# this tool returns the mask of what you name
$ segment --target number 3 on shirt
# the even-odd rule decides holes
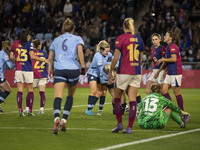
[[[139,44],[135,44],[134,49],[134,51],[133,50],[133,44],[129,44],[127,47],[127,48],[129,51],[129,61],[133,61],[135,59],[137,62],[139,59],[139,50],[136,48],[140,45]],[[134,53],[133,55],[133,51]],[[133,59],[133,57],[134,57],[134,58]]]
[[[21,49],[17,48],[16,51],[18,52],[17,61],[27,61],[28,60],[27,51],[26,49]],[[21,55],[20,56],[20,54],[21,54]],[[23,57],[23,58],[22,59],[22,57]]]
[[[149,99],[148,97],[145,101],[145,111],[155,112],[157,110],[157,106],[156,102],[160,101],[156,98],[151,98],[151,102],[149,104]],[[151,107],[151,108],[150,109],[150,107]]]

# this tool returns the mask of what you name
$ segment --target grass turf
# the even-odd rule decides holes
[[[34,104],[33,108],[35,117],[19,117],[17,108],[16,95],[17,89],[14,87],[12,92],[2,105],[5,113],[0,115],[0,150],[6,149],[7,150],[22,150],[26,149],[33,150],[40,149],[45,150],[58,149],[81,150],[102,148],[106,147],[129,142],[137,141],[154,137],[172,134],[200,128],[200,112],[199,108],[200,104],[199,97],[200,89],[182,89],[182,94],[184,101],[184,105],[185,111],[188,111],[191,115],[190,119],[185,129],[180,128],[177,124],[170,119],[166,127],[161,130],[144,130],[138,127],[136,118],[133,127],[133,133],[130,135],[126,135],[119,133],[115,134],[111,133],[111,129],[116,125],[116,121],[115,117],[112,113],[111,96],[107,93],[106,102],[103,111],[103,115],[99,116],[86,116],[84,113],[87,107],[87,101],[89,92],[89,88],[78,88],[75,94],[73,107],[67,123],[67,130],[65,133],[61,132],[57,135],[52,135],[53,121],[53,110],[54,92],[53,88],[46,88],[46,96],[45,115],[38,115],[37,113],[40,106],[40,99],[38,89],[35,89],[34,94]],[[190,133],[162,139],[144,143],[136,144],[120,148],[124,150],[133,149],[149,149],[147,150],[156,149],[174,149],[178,150],[187,149],[199,149],[200,143],[200,131]],[[123,124],[125,128],[128,123],[128,112],[123,117]],[[23,98],[23,108],[25,108],[26,100],[26,91],[24,91]],[[144,88],[139,90],[142,98],[145,96]],[[174,103],[176,103],[176,100],[171,90],[169,91]],[[65,90],[62,106],[64,106],[67,91]],[[98,112],[98,105],[96,105],[93,110],[94,114]]]

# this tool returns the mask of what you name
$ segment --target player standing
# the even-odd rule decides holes
[[[100,106],[103,106],[105,99],[107,88],[107,86],[100,84],[100,70],[102,70],[102,69],[107,62],[111,61],[113,56],[112,55],[110,52],[110,45],[104,40],[102,41],[100,41],[97,46],[97,50],[96,54],[95,54],[91,65],[87,73],[88,81],[90,88],[90,94],[88,98],[88,107],[85,112],[87,115],[91,116],[95,115],[92,111],[92,109],[96,103],[99,97],[100,97]],[[105,92],[102,92],[103,91]]]
[[[134,20],[131,18],[126,18],[123,23],[123,29],[125,33],[119,36],[116,41],[115,44],[115,50],[114,57],[111,64],[111,68],[108,75],[108,79],[111,80],[112,72],[118,60],[118,58],[121,52],[121,58],[120,56],[118,71],[116,76],[116,80],[115,95],[114,103],[115,113],[117,120],[118,124],[117,125],[112,131],[112,132],[116,133],[121,130],[123,130],[122,132],[128,134],[132,133],[132,126],[134,122],[136,114],[137,107],[136,102],[136,98],[140,84],[141,80],[142,66],[141,67],[143,54],[144,45],[143,41],[138,35],[134,34]],[[129,104],[130,108],[129,113],[129,120],[128,127],[124,130],[123,129],[122,120],[121,98],[123,91],[127,91],[128,96],[129,100]]]
[[[168,44],[166,52],[166,57],[168,58],[163,58],[157,61],[158,66],[161,62],[163,62],[165,63],[167,67],[167,71],[168,71],[165,79],[164,82],[162,91],[164,96],[170,100],[171,100],[171,98],[168,92],[171,86],[176,97],[178,106],[183,110],[184,110],[183,105],[183,99],[180,91],[182,79],[182,68],[181,55],[178,46],[180,42],[178,41],[180,40],[177,34],[174,34],[174,33],[170,31],[166,33],[164,37],[164,42],[166,42]],[[161,67],[155,75],[157,77],[160,71],[163,69],[164,65]]]
[[[22,108],[22,98],[24,86],[24,83],[26,83],[28,93],[26,99],[27,106],[29,106],[29,109],[28,116],[34,116],[33,112],[32,114],[32,109],[34,97],[33,90],[33,72],[31,60],[32,59],[43,62],[48,63],[48,60],[40,58],[34,55],[32,44],[30,40],[31,38],[30,32],[27,30],[23,29],[20,34],[20,40],[15,41],[12,46],[11,56],[11,60],[16,61],[16,65],[15,78],[16,79],[18,92],[17,93],[17,101],[19,112],[19,116],[24,116],[24,114]]]
[[[45,89],[46,87],[48,74],[47,69],[47,64],[44,62],[43,62],[32,60],[33,71],[34,75],[33,86],[34,88],[37,87],[39,88],[40,100],[40,112],[39,110],[38,114],[44,114],[44,107],[46,100],[45,93]],[[33,42],[34,54],[38,57],[39,57],[43,59],[48,59],[48,54],[45,52],[41,50],[42,44],[40,40],[36,39],[31,42]]]
[[[164,46],[160,44],[161,40],[161,36],[157,33],[154,33],[152,36],[152,42],[154,46],[151,50],[151,58],[153,62],[153,69],[151,74],[148,80],[145,92],[147,93],[145,94],[149,94],[150,92],[150,85],[153,83],[157,83],[161,85],[161,87],[162,87],[164,80],[163,76],[164,70],[162,70],[159,74],[158,78],[155,79],[154,76],[155,74],[161,66],[161,64],[157,65],[157,61],[163,57],[165,57],[165,54],[166,50]]]
[[[62,131],[66,132],[66,122],[71,110],[73,103],[73,98],[76,88],[76,86],[78,83],[80,73],[80,69],[79,65],[77,61],[77,57],[79,57],[80,63],[82,68],[81,70],[81,74],[83,75],[85,74],[85,70],[83,50],[84,43],[82,38],[79,36],[73,35],[73,34],[75,30],[75,26],[74,22],[67,18],[63,24],[62,29],[63,34],[54,39],[54,40],[49,49],[50,50],[49,55],[49,65],[48,74],[52,70],[52,66],[54,62],[54,98],[55,96],[53,108],[54,106],[54,122],[55,122],[53,130],[53,134],[58,134],[58,129],[60,124],[61,130]],[[61,121],[60,122],[61,103],[63,96],[64,86],[65,88],[65,83],[67,83],[68,92],[63,112],[63,117]]]

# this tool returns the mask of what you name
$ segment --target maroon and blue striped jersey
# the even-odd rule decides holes
[[[32,67],[31,60],[29,53],[29,51],[32,51],[33,49],[31,41],[28,41],[23,48],[23,46],[22,46],[20,41],[15,41],[12,46],[12,48],[11,48],[14,53],[16,61],[16,70],[25,71],[32,71]]]
[[[157,61],[163,57],[165,56],[166,50],[164,46],[162,45],[161,45],[157,48],[153,47],[151,50],[151,56],[153,63],[153,69],[159,69],[161,67],[162,63],[159,65],[157,65]]]
[[[120,50],[121,54],[119,61],[118,74],[141,74],[140,54],[141,50],[142,52],[144,48],[144,44],[142,38],[135,34],[134,35],[130,33],[125,33],[121,35],[116,39],[115,45],[115,49],[116,49]]]
[[[33,71],[34,75],[34,79],[37,78],[47,78],[48,74],[47,69],[47,64],[44,62],[33,60],[32,61]],[[48,57],[47,53],[41,50],[38,50],[34,49],[34,53],[36,56],[44,59],[48,59]]]
[[[167,47],[166,54],[167,58],[171,58],[172,53],[173,54],[176,54],[176,60],[177,58],[176,62],[173,62],[169,63],[168,61],[167,66],[168,74],[171,75],[181,75],[182,73],[182,66],[181,55],[179,49],[177,45],[173,43],[169,44]]]

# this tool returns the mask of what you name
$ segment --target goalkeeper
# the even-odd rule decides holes
[[[168,121],[169,117],[170,117],[176,122],[180,125],[181,128],[185,128],[187,123],[189,119],[190,114],[181,110],[180,108],[175,105],[170,101],[168,99],[161,95],[160,94],[161,89],[159,84],[155,83],[154,82],[151,86],[151,91],[152,93],[143,98],[143,99],[139,105],[138,108],[138,124],[141,128],[148,129],[161,129],[165,127]],[[178,114],[178,113],[182,115],[182,118],[185,117],[187,118],[185,120],[181,120],[181,119]],[[163,109],[164,106],[166,106],[167,107]]]

